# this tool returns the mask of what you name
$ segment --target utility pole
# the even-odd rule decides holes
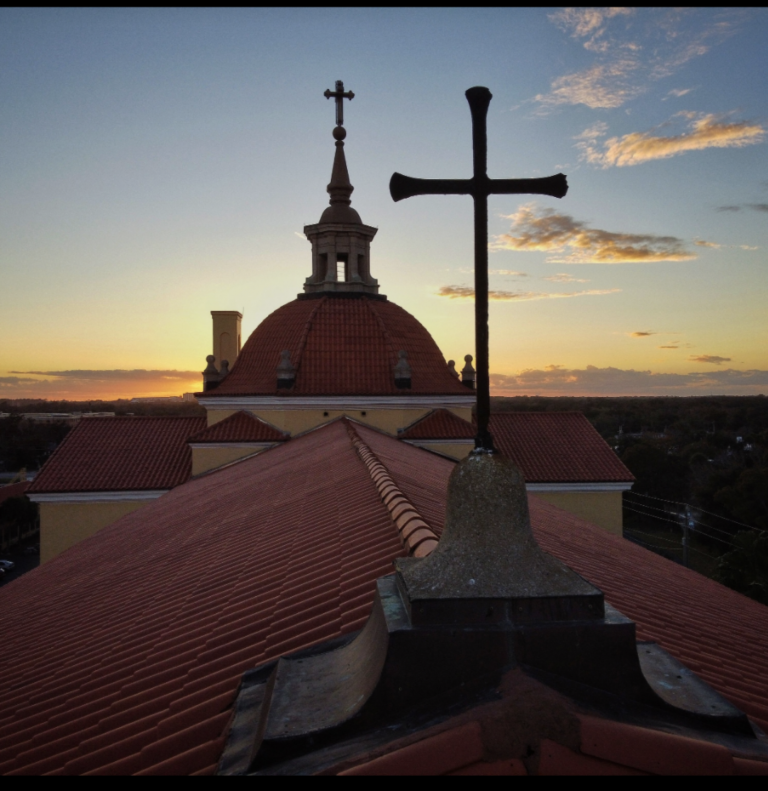
[[[685,513],[680,515],[682,521],[683,539],[682,537],[683,560],[683,565],[687,568],[689,568],[689,550],[690,530],[694,529],[694,521],[691,513],[690,506],[686,504],[685,509]]]

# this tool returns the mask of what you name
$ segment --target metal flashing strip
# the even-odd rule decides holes
[[[422,447],[425,445],[452,445],[456,444],[463,445],[470,445],[474,447],[474,439],[470,438],[455,438],[451,439],[403,439],[402,441],[408,444],[418,447]]]
[[[207,397],[198,397],[198,403],[209,409],[233,409],[238,410],[248,408],[276,408],[292,410],[307,409],[340,410],[348,409],[363,410],[378,408],[404,409],[409,408],[420,408],[429,409],[459,407],[472,407],[475,402],[475,395],[462,396],[428,396],[401,395],[391,396],[364,396],[352,397],[336,396],[322,397],[316,396],[306,397],[250,396]]]
[[[222,448],[266,449],[273,447],[276,443],[272,441],[262,442],[231,442],[222,441],[218,442],[188,443],[190,448],[195,449]]]
[[[97,503],[154,500],[167,493],[169,489],[162,490],[138,490],[116,491],[68,492],[44,493],[34,493],[27,495],[32,502],[48,503]]]
[[[526,483],[526,490],[533,493],[540,492],[572,492],[576,493],[599,492],[616,492],[627,491],[631,489],[633,482],[600,482],[562,483],[553,482],[549,483]]]

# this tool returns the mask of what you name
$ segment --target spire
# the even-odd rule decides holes
[[[326,187],[330,197],[329,204],[321,216],[319,223],[305,227],[304,231],[313,248],[313,274],[305,281],[303,296],[324,293],[353,293],[378,295],[378,283],[370,274],[370,243],[377,230],[363,224],[359,214],[351,206],[351,195],[354,189],[350,181],[344,150],[344,140],[347,134],[343,124],[343,99],[354,99],[354,93],[344,91],[343,81],[336,81],[335,91],[325,90],[325,98],[334,98],[336,103],[336,126],[332,133],[335,140],[335,153],[330,183]]]
[[[330,182],[326,188],[330,196],[330,205],[321,216],[320,223],[342,223],[363,224],[359,215],[351,206],[350,196],[354,188],[350,181],[344,151],[344,140],[347,132],[343,126],[343,102],[345,98],[350,100],[354,98],[354,93],[350,91],[344,92],[343,81],[336,81],[336,91],[326,90],[324,94],[327,98],[335,98],[336,104],[336,125],[332,133],[335,140],[336,149]]]

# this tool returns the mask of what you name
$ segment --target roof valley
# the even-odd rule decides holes
[[[363,442],[350,421],[344,420],[351,443],[366,467],[373,481],[409,555],[418,558],[428,556],[437,545],[438,536],[394,481],[386,467],[369,447]]]

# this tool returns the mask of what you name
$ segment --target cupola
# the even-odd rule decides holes
[[[337,81],[335,92],[326,90],[325,96],[336,100],[336,127],[332,130],[336,148],[330,182],[327,187],[330,198],[329,205],[324,211],[318,224],[304,226],[304,232],[312,246],[312,275],[305,280],[303,297],[333,293],[378,295],[378,281],[370,276],[370,244],[378,229],[363,224],[358,212],[351,207],[351,194],[354,188],[350,182],[344,151],[344,142],[346,131],[343,126],[343,99],[352,99],[355,95],[350,91],[345,93],[342,81]]]

